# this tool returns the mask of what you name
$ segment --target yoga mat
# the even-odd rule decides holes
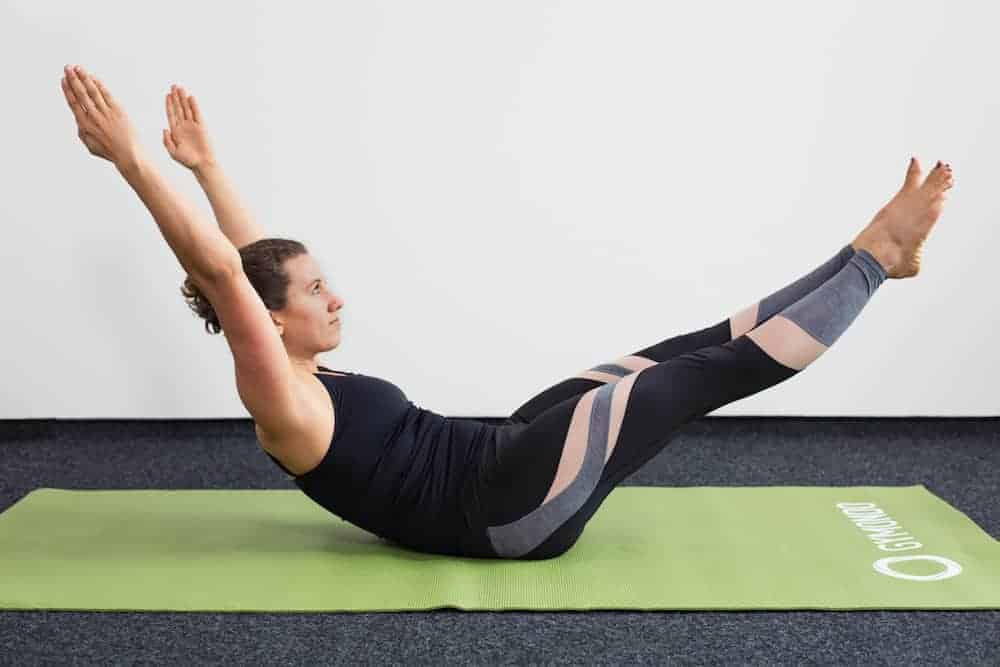
[[[0,515],[0,609],[288,612],[425,610],[439,608],[474,610],[587,610],[1000,609],[1000,544],[961,513],[920,485],[901,487],[618,487],[611,492],[570,552],[546,561],[494,560],[424,554],[390,544],[329,513],[296,490],[35,490]]]

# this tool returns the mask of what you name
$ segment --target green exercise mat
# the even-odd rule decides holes
[[[474,610],[585,610],[1000,609],[1000,545],[970,519],[920,485],[904,487],[617,487],[606,499],[569,553],[541,562],[427,555],[388,543],[327,512],[296,490],[35,490],[0,515],[0,609],[288,612],[425,610],[439,608]]]

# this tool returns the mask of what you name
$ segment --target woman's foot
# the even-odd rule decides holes
[[[920,183],[921,171],[919,162],[914,158],[908,168],[903,186],[888,204],[880,210],[869,224],[851,243],[855,250],[865,249],[883,266],[889,278],[906,278],[916,276],[920,268],[920,255],[923,244],[940,215],[947,192],[954,184],[950,165],[939,162],[924,181]]]

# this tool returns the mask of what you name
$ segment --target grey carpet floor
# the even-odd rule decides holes
[[[439,610],[424,612],[281,614],[0,611],[0,665],[142,664],[526,664],[857,665],[903,663],[925,665],[1000,665],[1000,611],[582,612],[476,612]],[[698,486],[703,485],[924,485],[970,517],[994,538],[1000,538],[1000,419],[737,418],[704,417],[684,426],[670,445],[622,485]],[[296,488],[257,446],[250,420],[186,421],[0,420],[0,512],[37,487],[80,489],[247,489]]]

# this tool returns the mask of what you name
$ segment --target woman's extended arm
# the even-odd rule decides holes
[[[120,173],[136,192],[152,214],[164,237],[185,270],[197,282],[198,277],[209,278],[241,266],[240,256],[235,246],[214,226],[197,214],[180,195],[176,194],[149,161],[141,156],[133,160],[116,165]]]
[[[77,121],[80,138],[93,155],[112,162],[151,212],[165,239],[183,267],[194,280],[213,278],[240,266],[240,254],[218,229],[202,220],[169,186],[145,155],[137,139],[135,130],[123,109],[99,79],[88,74],[81,68],[67,68],[62,84],[67,101]]]
[[[249,211],[241,205],[236,191],[224,174],[216,159],[209,141],[205,120],[194,96],[189,96],[182,87],[173,86],[166,99],[166,111],[170,128],[164,132],[164,144],[172,158],[192,171],[209,200],[220,229],[236,248],[241,248],[265,237],[264,231],[253,219]]]
[[[222,232],[236,248],[240,248],[266,237],[262,228],[255,222],[247,209],[241,205],[236,191],[217,163],[213,162],[204,164],[192,170],[210,202],[217,222]]]

